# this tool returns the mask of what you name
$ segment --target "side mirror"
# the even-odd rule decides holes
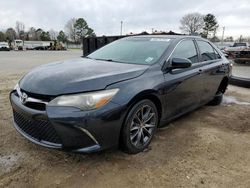
[[[228,56],[230,55],[226,52],[227,51],[223,49],[222,51],[221,49],[221,51],[226,58],[230,57]]]
[[[192,66],[192,62],[188,59],[184,58],[172,58],[170,68],[173,69],[184,68],[188,68]]]

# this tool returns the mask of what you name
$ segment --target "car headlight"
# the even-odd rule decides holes
[[[54,99],[50,102],[49,101],[48,106],[59,106],[70,107],[74,107],[78,108],[82,110],[91,110],[99,108],[103,106],[109,102],[117,93],[120,90],[118,89],[110,89],[112,90],[107,90],[92,92],[79,94],[67,95],[60,96]]]

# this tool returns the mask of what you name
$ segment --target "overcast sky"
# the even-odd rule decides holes
[[[179,27],[179,21],[183,15],[192,12],[199,12],[203,14],[212,13],[217,17],[220,27],[218,32],[218,36],[221,36],[223,25],[226,28],[225,33],[226,36],[231,36],[238,37],[242,34],[243,36],[250,36],[250,0],[228,0],[226,1],[212,0],[130,0],[0,0],[0,30],[4,30],[10,27],[15,27],[15,23],[17,20],[25,23],[26,30],[32,26],[46,30],[54,29],[55,30],[63,30],[68,19],[75,17],[83,17],[94,30],[97,35],[116,35],[120,33],[120,21],[124,21],[123,28],[124,33],[147,31],[150,32],[152,28],[159,30],[180,32]]]

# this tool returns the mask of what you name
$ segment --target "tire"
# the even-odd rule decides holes
[[[235,63],[240,64],[245,64],[247,63],[243,60],[234,60]]]
[[[144,99],[135,104],[130,110],[126,118],[122,129],[121,136],[121,145],[124,152],[131,154],[135,154],[144,151],[149,145],[152,140],[153,137],[158,125],[159,119],[158,120],[159,117],[157,109],[154,103],[148,99]]]
[[[213,106],[220,105],[223,99],[223,93],[222,92],[218,92],[215,96],[213,100],[208,103],[209,105]]]

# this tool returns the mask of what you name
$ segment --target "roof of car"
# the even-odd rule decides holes
[[[128,38],[142,38],[140,37],[147,38],[167,38],[176,39],[191,38],[202,38],[199,36],[183,35],[134,35],[136,36],[131,36]]]

